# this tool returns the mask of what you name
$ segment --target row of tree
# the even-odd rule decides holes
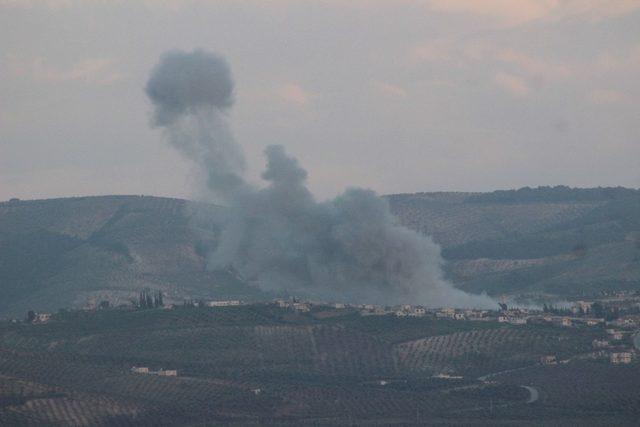
[[[135,302],[136,307],[140,309],[147,309],[156,308],[164,306],[162,292],[160,291],[152,294],[150,290],[144,290],[140,292],[137,302]]]

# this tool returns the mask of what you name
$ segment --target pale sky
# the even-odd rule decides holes
[[[247,156],[252,178],[258,182],[263,165],[262,149],[269,144],[283,144],[309,172],[310,189],[320,198],[331,197],[350,185],[371,188],[381,193],[429,191],[478,191],[547,185],[640,187],[640,0],[271,0],[155,0],[0,0],[0,200],[103,194],[139,194],[193,197],[195,189],[193,167],[163,141],[157,130],[149,129],[151,107],[142,91],[150,70],[165,50],[201,48],[224,55],[232,66],[236,85],[236,103],[231,113],[232,127]]]

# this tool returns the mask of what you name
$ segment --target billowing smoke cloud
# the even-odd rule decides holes
[[[262,176],[267,185],[259,188],[248,185],[243,179],[244,159],[241,149],[232,137],[228,126],[226,112],[233,104],[233,83],[228,65],[218,56],[197,50],[193,52],[174,51],[164,55],[153,71],[145,89],[155,108],[153,123],[166,131],[169,141],[187,157],[197,163],[206,175],[208,189],[214,195],[225,200],[231,209],[217,248],[210,256],[209,267],[214,269],[232,266],[246,278],[269,290],[285,290],[318,298],[383,303],[418,303],[430,306],[494,307],[495,303],[487,297],[468,294],[454,288],[443,279],[441,250],[431,239],[399,225],[390,212],[387,202],[370,190],[350,189],[333,200],[318,203],[306,187],[307,173],[294,158],[287,156],[282,146],[269,146],[265,150],[268,165]]]
[[[233,104],[233,81],[229,66],[223,58],[199,50],[190,53],[181,51],[172,51],[163,55],[159,63],[154,69],[146,86],[146,92],[154,107],[153,125],[164,129],[169,140],[184,156],[198,164],[202,172],[207,173],[206,186],[214,196],[225,199],[229,199],[242,192],[245,184],[242,176],[245,170],[245,159],[240,146],[235,142],[229,128],[227,112]]]

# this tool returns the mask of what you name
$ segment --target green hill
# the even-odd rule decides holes
[[[273,297],[245,283],[230,271],[209,272],[205,269],[206,255],[216,244],[218,232],[216,225],[225,213],[225,208],[166,198],[133,196],[104,196],[28,201],[14,200],[0,203],[0,316],[23,316],[27,309],[48,310],[106,300],[116,304],[128,301],[142,289],[162,290],[170,300],[180,301],[184,298],[237,298],[250,301]],[[640,289],[640,191],[625,189],[574,189],[555,187],[484,193],[422,193],[387,196],[393,211],[403,224],[432,236],[442,246],[449,278],[459,287],[476,292],[486,291],[492,294],[549,294],[567,297],[618,289]]]

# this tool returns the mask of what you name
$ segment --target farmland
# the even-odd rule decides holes
[[[585,421],[585,414],[593,414],[595,422],[631,423],[640,410],[638,362],[625,366],[612,366],[605,360],[586,360],[591,341],[605,333],[601,327],[560,327],[445,320],[428,317],[398,318],[392,315],[362,317],[353,311],[319,307],[303,314],[266,303],[245,306],[212,308],[178,307],[171,309],[132,310],[62,311],[46,324],[2,323],[0,330],[0,423],[4,425],[75,425],[242,424],[375,424],[524,422],[539,419],[554,423]],[[131,372],[133,366],[147,366],[150,371],[177,370],[176,377]],[[552,354],[565,363],[551,366],[539,365],[540,357]],[[530,392],[523,385],[534,387],[541,399],[529,404]]]

